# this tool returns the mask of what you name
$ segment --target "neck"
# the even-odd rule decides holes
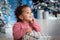
[[[28,23],[28,21],[24,20],[23,19],[23,23]]]

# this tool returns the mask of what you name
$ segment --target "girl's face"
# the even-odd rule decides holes
[[[34,16],[30,8],[28,7],[24,8],[23,9],[22,11],[23,11],[19,18],[26,21],[31,21],[34,17]]]

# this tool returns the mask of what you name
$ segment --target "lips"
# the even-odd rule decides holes
[[[31,18],[32,18],[32,16],[28,17]]]

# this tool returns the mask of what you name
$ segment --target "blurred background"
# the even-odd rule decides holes
[[[39,40],[60,40],[60,0],[0,0],[0,40],[13,40],[13,34],[12,36],[13,31],[12,30],[13,26],[16,21],[15,15],[14,12],[17,6],[26,4],[27,5],[31,8],[34,14],[34,16],[36,20],[39,24],[41,27],[41,32],[40,33],[41,35]]]

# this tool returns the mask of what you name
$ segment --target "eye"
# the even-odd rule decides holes
[[[29,14],[29,12],[25,12],[28,14]]]

